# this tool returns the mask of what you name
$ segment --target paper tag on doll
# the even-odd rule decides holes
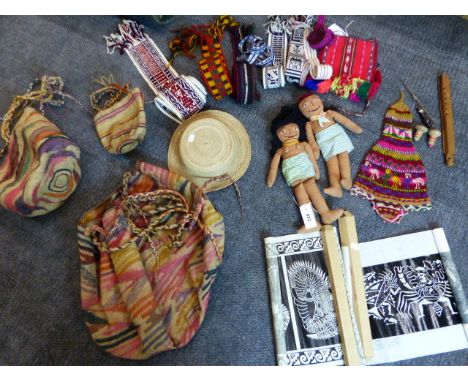
[[[313,211],[311,203],[307,203],[300,206],[300,210],[304,224],[304,225],[306,229],[311,229],[317,226],[317,221],[316,223],[315,215]]]

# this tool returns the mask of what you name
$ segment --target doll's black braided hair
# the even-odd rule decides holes
[[[282,127],[288,124],[293,123],[297,124],[300,132],[299,141],[307,141],[305,126],[308,121],[308,119],[303,116],[297,105],[288,105],[283,107],[280,112],[271,123],[272,145],[270,153],[272,157],[273,157],[278,149],[282,147],[282,143],[279,139],[277,135],[278,130]]]

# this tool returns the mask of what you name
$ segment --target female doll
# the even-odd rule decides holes
[[[288,185],[292,187],[299,207],[310,202],[319,213],[324,224],[329,224],[339,218],[343,213],[343,209],[330,210],[316,184],[315,179],[319,179],[320,174],[316,160],[311,147],[305,138],[304,130],[300,128],[306,121],[299,109],[295,106],[287,106],[282,109],[280,114],[272,121],[271,130],[273,136],[272,143],[272,160],[270,166],[267,183],[268,187],[272,187],[275,182],[280,162],[282,160],[282,171]]]
[[[329,177],[330,187],[323,189],[326,194],[339,198],[343,196],[342,187],[348,190],[352,187],[351,168],[348,153],[355,149],[343,128],[344,127],[358,134],[362,133],[362,128],[355,123],[336,111],[330,110],[324,111],[324,107],[320,97],[314,94],[307,94],[300,99],[299,108],[302,113],[309,121],[306,125],[307,138],[315,153],[317,158],[319,157],[319,148],[326,162]]]

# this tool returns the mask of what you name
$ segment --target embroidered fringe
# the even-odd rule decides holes
[[[112,54],[114,52],[115,48],[119,48],[121,54],[124,54],[125,50],[133,46],[135,46],[144,39],[146,38],[146,34],[144,32],[144,26],[140,25],[136,22],[131,20],[123,20],[121,25],[120,23],[118,27],[120,33],[116,34],[112,34],[109,36],[103,36],[106,40],[108,54]]]

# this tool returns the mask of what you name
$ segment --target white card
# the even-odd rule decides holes
[[[317,226],[317,222],[313,211],[311,203],[307,203],[300,206],[300,210],[304,224],[306,229],[311,229]]]

